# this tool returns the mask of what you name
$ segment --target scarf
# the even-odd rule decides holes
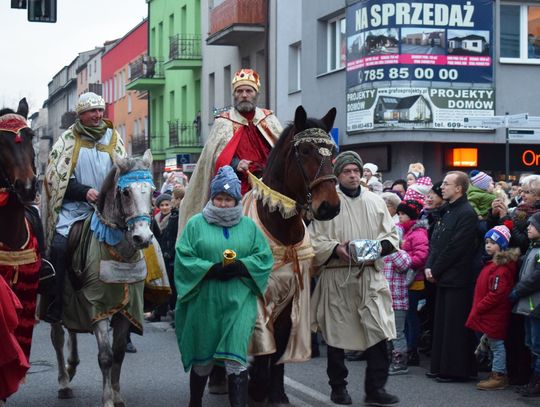
[[[355,198],[359,196],[360,196],[361,191],[361,187],[359,187],[356,189],[352,189],[344,187],[342,184],[339,184],[339,187],[342,192],[346,195],[351,198]]]
[[[96,142],[100,140],[110,126],[112,129],[112,123],[103,119],[97,127],[89,127],[82,124],[78,118],[73,127],[73,131],[80,136],[86,136]]]
[[[229,208],[219,208],[213,205],[211,199],[206,205],[202,212],[203,216],[208,223],[213,224],[227,228],[235,225],[239,223],[243,215],[243,211],[242,204],[238,203],[235,207]]]
[[[167,215],[163,215],[163,213],[159,212],[160,213],[156,214],[154,218],[158,227],[161,232],[167,227],[171,213],[170,211]]]

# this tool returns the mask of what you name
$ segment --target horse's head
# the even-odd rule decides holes
[[[126,226],[126,239],[134,249],[142,249],[150,245],[153,237],[150,227],[152,208],[151,198],[155,188],[151,174],[152,160],[151,152],[147,149],[142,158],[116,158],[115,162],[116,166],[114,177],[109,180],[116,180],[116,187],[113,195],[109,192],[112,188],[104,182],[100,200],[97,208],[103,213],[107,212],[116,217],[114,223]]]
[[[336,178],[333,173],[332,160],[335,154],[335,145],[328,133],[332,127],[336,114],[336,108],[330,109],[326,115],[320,119],[308,118],[304,107],[300,106],[296,109],[294,122],[285,129],[278,143],[272,151],[272,156],[268,159],[270,171],[265,172],[265,182],[267,173],[277,170],[281,165],[283,169],[278,176],[282,178],[280,186],[284,194],[294,199],[300,204],[318,220],[328,220],[333,218],[340,212],[340,200],[335,188]]]
[[[26,120],[29,110],[25,97],[19,103],[17,113],[10,109],[4,109],[0,110],[0,191],[14,193],[22,203],[27,203],[32,202],[36,199],[37,185],[35,162],[35,154],[32,141],[34,135],[33,131],[29,128]]]

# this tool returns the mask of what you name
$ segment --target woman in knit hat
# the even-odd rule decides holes
[[[272,254],[267,241],[253,221],[242,214],[240,181],[231,166],[223,166],[211,182],[210,199],[201,213],[194,216],[188,221],[176,246],[175,269],[175,282],[178,293],[176,309],[176,333],[185,372],[190,371],[190,406],[201,406],[206,382],[214,363],[224,365],[228,375],[229,402],[233,406],[246,406],[247,382],[248,347],[257,315],[257,298],[264,295],[273,262]]]

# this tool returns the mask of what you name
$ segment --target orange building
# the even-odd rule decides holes
[[[148,146],[148,93],[144,91],[129,91],[125,89],[131,75],[130,63],[141,58],[147,51],[147,43],[148,23],[146,18],[123,37],[111,48],[104,53],[101,60],[103,94],[106,104],[106,116],[112,120],[119,133],[123,138],[128,155],[142,155]]]

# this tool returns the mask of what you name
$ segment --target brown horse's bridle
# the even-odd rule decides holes
[[[19,144],[22,142],[21,131],[26,128],[29,128],[25,118],[19,114],[13,113],[9,113],[4,115],[0,116],[0,131],[4,131],[9,132],[15,134],[15,143]],[[9,177],[2,166],[0,166],[0,175],[2,179],[7,186],[4,188],[0,188],[0,193],[3,189],[4,192],[11,192],[16,193],[15,188],[13,184],[9,179]]]
[[[312,190],[321,183],[328,181],[337,182],[337,177],[333,174],[328,174],[319,176],[327,159],[331,159],[335,144],[332,139],[326,131],[320,128],[309,128],[294,135],[291,141],[294,146],[295,158],[303,178],[304,182],[304,187],[306,191],[306,199],[304,204],[298,203],[298,207],[305,210],[310,218],[313,214],[312,203]],[[302,143],[308,143],[316,146],[322,144],[327,147],[318,146],[317,151],[321,158],[320,165],[312,180],[308,178],[298,152],[298,146]]]

